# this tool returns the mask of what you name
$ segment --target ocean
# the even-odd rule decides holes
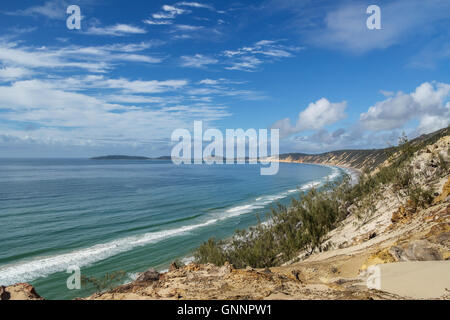
[[[35,286],[38,293],[48,299],[68,299],[85,296],[92,293],[92,289],[69,290],[65,283],[70,274],[66,272],[69,266],[79,266],[83,275],[100,278],[105,274],[120,270],[127,273],[124,282],[133,280],[137,274],[151,267],[164,271],[174,259],[189,261],[195,248],[211,237],[222,239],[232,236],[236,229],[243,229],[256,224],[259,216],[263,221],[271,207],[278,202],[288,204],[291,198],[298,195],[298,189],[305,190],[341,176],[344,169],[333,167],[303,164],[281,163],[279,173],[273,176],[260,176],[260,165],[185,165],[177,166],[168,161],[149,160],[145,161],[70,159],[0,159],[0,285],[8,285],[19,282],[28,282]]]

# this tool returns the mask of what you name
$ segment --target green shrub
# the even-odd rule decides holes
[[[217,242],[213,237],[206,242],[199,247],[194,254],[195,260],[199,263],[207,263],[209,262],[218,265],[222,265],[225,263],[226,259],[224,252],[222,248],[223,241]]]
[[[260,224],[247,230],[237,231],[234,237],[228,242],[220,242],[210,239],[199,247],[194,254],[195,258],[198,263],[210,262],[222,266],[226,260],[239,268],[248,266],[260,268],[278,265],[295,257],[299,250],[305,249],[312,253],[315,249],[322,251],[322,244],[327,233],[334,227],[336,222],[346,216],[342,209],[344,189],[349,186],[344,183],[338,188],[336,184],[327,186],[321,191],[313,189],[306,193],[301,193],[299,199],[293,199],[290,208],[279,205],[270,214],[271,224]]]
[[[433,198],[433,190],[429,189],[424,189],[419,186],[414,186],[416,187],[411,188],[410,195],[411,204],[415,210],[416,209],[421,208],[425,208],[432,204]]]
[[[238,231],[230,241],[218,241],[211,239],[201,245],[194,254],[195,260],[199,263],[211,262],[217,265],[222,265],[227,261],[239,268],[248,266],[260,268],[279,265],[296,257],[299,251],[306,250],[310,253],[329,249],[330,246],[323,246],[327,233],[336,227],[337,223],[347,216],[349,207],[354,204],[357,208],[356,213],[363,224],[371,218],[376,210],[376,202],[383,196],[382,187],[387,186],[392,186],[395,193],[401,191],[409,195],[412,204],[418,208],[428,206],[432,200],[432,192],[413,185],[414,176],[409,165],[411,159],[416,151],[435,141],[429,140],[410,143],[404,134],[399,141],[399,146],[386,149],[389,154],[389,166],[380,167],[376,174],[370,174],[369,170],[364,170],[357,184],[351,187],[348,176],[338,183],[327,184],[319,190],[313,189],[306,193],[300,193],[299,199],[293,199],[289,208],[279,205],[269,213],[270,223],[266,224],[258,223],[258,225],[247,230]]]

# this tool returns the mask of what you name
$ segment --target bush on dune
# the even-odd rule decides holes
[[[385,188],[389,188],[398,196],[406,196],[414,209],[425,208],[431,204],[433,197],[433,191],[415,185],[415,177],[410,167],[411,160],[416,152],[427,145],[423,143],[412,144],[403,135],[397,147],[388,148],[390,154],[387,166],[379,167],[377,172],[373,174],[365,170],[356,185],[350,186],[348,175],[341,181],[325,185],[319,189],[313,189],[306,193],[301,192],[298,199],[293,199],[291,205],[287,207],[280,205],[269,213],[269,223],[260,224],[247,230],[237,231],[234,237],[229,241],[218,241],[211,239],[200,246],[194,254],[197,262],[202,263],[210,262],[221,266],[227,261],[239,268],[248,266],[260,268],[279,265],[296,257],[299,251],[305,250],[310,254],[317,250],[320,251],[328,249],[323,244],[327,233],[348,215],[349,207],[353,205],[355,214],[362,225],[369,221],[376,211],[376,204],[378,200],[384,197]],[[448,167],[444,160],[439,158],[441,170],[435,173],[440,176],[448,173]]]
[[[344,193],[342,189],[347,187],[349,183],[344,183],[339,186],[329,185],[320,190],[313,189],[306,193],[302,193],[298,199],[293,199],[290,208],[280,205],[270,213],[270,222],[266,224],[260,224],[247,230],[237,231],[234,237],[228,242],[211,239],[200,246],[195,253],[196,261],[200,263],[210,262],[221,266],[227,261],[239,268],[248,266],[261,268],[274,266],[293,258],[301,248],[311,253],[316,249],[321,251],[325,235],[334,227],[336,223],[346,215],[342,208],[342,200],[339,194]]]

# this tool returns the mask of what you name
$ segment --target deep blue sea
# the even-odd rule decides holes
[[[0,285],[7,285],[19,282],[29,282],[35,286],[38,293],[48,299],[69,299],[90,294],[90,290],[68,290],[66,284],[68,267],[74,265],[79,266],[83,275],[100,277],[109,272],[125,270],[129,281],[138,273],[152,267],[162,271],[175,259],[189,260],[194,249],[211,237],[221,239],[230,237],[236,229],[243,229],[256,224],[258,214],[263,220],[265,215],[276,202],[287,204],[291,197],[298,195],[297,188],[304,190],[341,175],[342,169],[314,165],[281,163],[279,173],[273,176],[260,176],[260,165],[187,165],[177,166],[168,161],[143,161],[68,159],[0,159]]]

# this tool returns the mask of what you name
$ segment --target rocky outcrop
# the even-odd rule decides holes
[[[331,283],[327,284],[323,283],[305,282],[301,271],[288,269],[284,270],[258,269],[249,268],[245,269],[235,269],[230,263],[220,267],[209,264],[203,265],[191,263],[186,266],[175,269],[162,275],[160,280],[144,287],[138,282],[120,287],[112,291],[91,296],[87,299],[105,300],[140,299],[227,299],[241,300],[282,299],[398,299],[398,296],[376,291],[369,291],[362,287],[354,286],[354,281]]]
[[[433,202],[436,203],[441,203],[447,201],[447,203],[450,199],[449,200],[450,194],[450,176],[449,178],[443,187],[441,194],[435,198]]]
[[[44,300],[36,293],[35,289],[32,285],[25,283],[14,284],[16,285],[6,286],[0,286],[0,300]]]
[[[416,240],[409,243],[402,247],[398,246],[394,246],[389,249],[390,254],[394,257],[396,261],[429,261],[442,260],[442,256],[437,248],[430,242],[426,240]]]
[[[139,282],[146,281],[144,282],[158,281],[160,277],[160,274],[155,269],[151,268],[145,272],[141,273],[136,279],[137,282]]]

